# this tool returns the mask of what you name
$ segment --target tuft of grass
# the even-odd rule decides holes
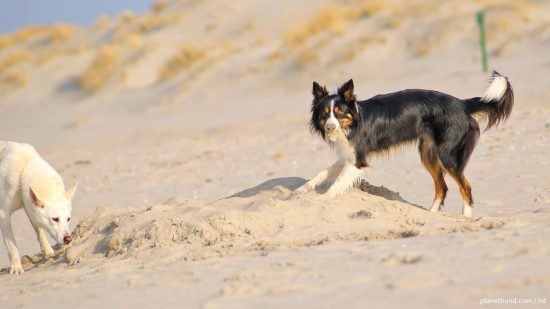
[[[130,23],[134,22],[137,18],[137,16],[133,13],[129,11],[124,11],[119,15],[119,19],[123,22],[126,23]]]
[[[296,64],[299,69],[304,69],[313,64],[315,64],[319,63],[320,59],[317,53],[314,51],[310,49],[302,49],[296,53],[294,59],[295,64]]]
[[[245,23],[239,31],[239,34],[244,34],[251,31],[252,30],[256,27],[256,23],[252,18]]]
[[[172,18],[170,17],[158,14],[148,14],[144,16],[138,21],[138,23],[141,31],[144,32],[149,32],[157,30],[163,27],[168,24],[172,21]]]
[[[102,88],[115,74],[117,72],[119,59],[120,58],[118,50],[112,46],[106,46],[100,49],[99,49],[90,65],[79,78],[78,82],[81,88],[87,92],[92,93]]]
[[[1,59],[0,60],[0,74],[1,74],[11,68],[23,62],[29,61],[29,60],[33,59],[33,57],[31,53],[26,49],[17,49],[10,53],[5,57]]]
[[[284,36],[285,42],[291,46],[297,46],[303,44],[313,36],[323,32],[328,31],[337,34],[341,33],[345,28],[351,9],[341,5],[333,4],[322,7],[318,10],[313,18],[309,21],[304,23],[300,23],[291,27],[285,32]]]
[[[387,0],[366,0],[356,8],[356,13],[358,18],[359,17],[372,16],[377,14],[386,8],[393,5],[391,4],[394,4]]]
[[[10,36],[4,35],[0,35],[0,50],[1,50],[10,46],[13,44],[13,38]]]
[[[12,89],[21,87],[26,85],[28,81],[28,74],[21,72],[12,72],[14,73],[9,73],[3,78],[2,82],[3,86],[5,86]]]
[[[154,2],[151,7],[151,10],[156,13],[160,13],[166,10],[169,5],[168,1],[158,0]]]
[[[49,30],[49,35],[48,33],[49,40],[54,42],[67,40],[73,36],[76,29],[74,26],[65,24],[59,24],[52,26]]]
[[[167,80],[173,78],[179,74],[182,70],[187,69],[191,67],[196,63],[203,59],[207,55],[207,51],[196,46],[197,45],[190,44],[184,46],[169,59],[162,68],[159,74],[159,80]]]
[[[47,28],[46,27],[30,26],[29,27],[25,27],[18,30],[12,35],[14,41],[17,42],[22,42],[27,41],[33,38],[35,38],[44,34]]]
[[[98,18],[94,24],[94,28],[99,29],[106,29],[112,25],[112,20],[107,16],[100,16],[102,17]]]

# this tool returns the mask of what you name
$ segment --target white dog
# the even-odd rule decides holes
[[[19,252],[16,244],[11,225],[11,213],[23,207],[36,233],[41,249],[46,257],[54,252],[50,245],[46,236],[45,231],[60,244],[67,244],[73,241],[68,227],[71,215],[71,201],[78,185],[66,191],[62,179],[56,171],[45,161],[40,156],[32,145],[10,142],[0,142],[0,228],[7,248],[10,261],[10,274],[19,274],[24,272],[20,261]]]

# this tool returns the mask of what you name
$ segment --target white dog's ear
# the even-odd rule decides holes
[[[78,187],[78,183],[77,182],[74,186],[65,192],[65,197],[70,200],[72,200]]]
[[[29,194],[32,202],[35,206],[40,208],[44,208],[44,204],[35,193],[32,188],[31,186],[29,189]]]

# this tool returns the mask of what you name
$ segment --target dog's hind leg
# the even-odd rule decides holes
[[[444,171],[441,165],[437,151],[436,147],[431,137],[425,137],[420,138],[419,150],[421,157],[421,161],[432,177],[433,179],[435,190],[435,194],[434,201],[430,210],[432,212],[438,212],[440,208],[444,203],[444,202],[448,188],[444,179]]]
[[[479,136],[479,128],[473,117],[470,120],[470,126],[460,142],[452,147],[447,148],[445,152],[440,152],[440,157],[444,156],[446,158],[442,160],[446,169],[456,182],[460,190],[463,201],[463,207],[462,212],[465,217],[471,217],[472,215],[473,199],[471,191],[471,187],[468,181],[464,175],[464,170],[475,147],[475,145]],[[443,149],[440,146],[439,150]]]
[[[460,190],[461,196],[463,200],[463,208],[462,212],[465,217],[471,217],[472,215],[473,199],[471,191],[471,187],[468,181],[464,175],[455,171],[449,171],[449,173],[455,180]]]
[[[314,177],[298,188],[292,192],[292,195],[297,195],[302,194],[314,189],[323,182],[336,178],[343,168],[345,163],[341,161],[337,161],[332,165],[328,168],[320,172]]]
[[[330,187],[323,195],[324,198],[332,198],[344,193],[353,188],[360,178],[362,171],[354,165],[346,162],[337,178],[334,181]]]

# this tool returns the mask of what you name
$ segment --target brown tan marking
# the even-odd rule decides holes
[[[421,160],[423,164],[431,175],[433,179],[435,190],[435,194],[434,201],[439,199],[442,203],[444,200],[448,189],[446,183],[444,179],[444,175],[442,166],[436,151],[435,146],[431,138],[423,138],[420,146]],[[435,161],[429,159],[428,153],[431,149],[435,157]]]
[[[449,173],[453,178],[456,182],[460,190],[461,195],[463,200],[465,204],[470,205],[468,206],[473,207],[473,200],[471,192],[471,187],[468,181],[464,175],[459,173],[455,171],[449,171]]]
[[[350,120],[346,118],[341,118],[343,119],[339,119],[340,123],[340,126],[345,129],[346,128],[347,128],[351,126],[353,122]]]

